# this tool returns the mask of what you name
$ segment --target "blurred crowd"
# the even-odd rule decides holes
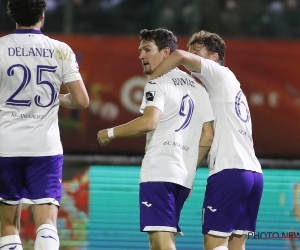
[[[48,9],[46,15],[46,20],[45,31],[50,32],[61,33],[65,32],[64,26],[69,25],[70,33],[85,34],[107,34],[136,35],[140,29],[146,28],[150,29],[160,27],[165,27],[173,31],[177,35],[188,35],[201,29],[211,31],[227,37],[261,37],[291,39],[300,38],[300,0],[48,0]],[[8,17],[6,13],[6,4],[7,0],[0,0],[0,31],[10,31],[14,28],[14,24]]]

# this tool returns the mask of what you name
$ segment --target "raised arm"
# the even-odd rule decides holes
[[[89,102],[89,97],[86,89],[84,84],[82,80],[79,80],[67,83],[66,82],[67,89],[68,87],[69,93],[67,94],[59,94],[58,97],[61,106],[72,109],[78,109],[85,108],[88,106]]]
[[[179,65],[183,65],[184,67],[190,71],[197,72],[201,73],[201,63],[200,56],[191,53],[183,50],[176,50],[173,52],[160,63],[149,77],[148,79],[149,81],[154,79],[166,73]]]
[[[212,143],[214,135],[214,132],[213,121],[210,121],[203,124],[202,131],[199,143],[199,149],[198,156],[197,169],[199,168],[202,162],[207,156],[210,150]]]

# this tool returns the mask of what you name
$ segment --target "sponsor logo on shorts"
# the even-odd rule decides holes
[[[151,207],[153,205],[151,204],[150,204],[146,201],[145,201],[141,203],[147,206],[147,207]]]
[[[214,209],[212,206],[208,206],[206,207],[212,211],[212,212],[216,212],[217,210],[218,209]]]
[[[16,249],[17,245],[13,246],[15,247],[10,247],[9,250],[11,250]]]

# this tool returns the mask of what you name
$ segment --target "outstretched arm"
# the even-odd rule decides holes
[[[179,65],[183,65],[184,67],[190,71],[197,72],[201,73],[201,63],[200,56],[191,53],[183,50],[175,50],[158,65],[151,75],[150,75],[148,79],[149,81],[154,79],[166,73]]]
[[[210,121],[203,124],[202,131],[199,143],[199,148],[197,165],[197,169],[199,168],[202,162],[207,156],[210,150],[212,143],[214,135],[214,132],[213,121]]]
[[[114,138],[122,138],[135,137],[143,135],[155,129],[157,126],[160,120],[162,113],[162,111],[157,108],[153,106],[149,106],[145,108],[143,116],[142,116],[131,121],[125,124],[112,128],[113,130],[113,135],[108,136],[108,129],[101,130],[97,133],[97,137],[98,141],[102,146],[106,145]]]

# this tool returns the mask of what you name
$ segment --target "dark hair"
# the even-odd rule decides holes
[[[170,54],[178,48],[177,39],[175,35],[170,31],[166,29],[160,28],[157,29],[151,30],[144,29],[140,31],[140,40],[153,41],[154,41],[159,51],[160,51],[165,48],[168,47],[170,48]]]
[[[225,54],[226,46],[224,41],[220,36],[215,33],[213,33],[203,30],[199,31],[201,32],[195,33],[193,34],[189,40],[188,45],[188,49],[196,43],[198,43],[204,45],[207,50],[212,53],[217,53],[219,57],[219,63],[223,66],[225,62]]]
[[[46,10],[46,0],[8,0],[7,7],[8,13],[11,17],[18,25],[27,27],[32,26],[38,23],[40,18]]]

